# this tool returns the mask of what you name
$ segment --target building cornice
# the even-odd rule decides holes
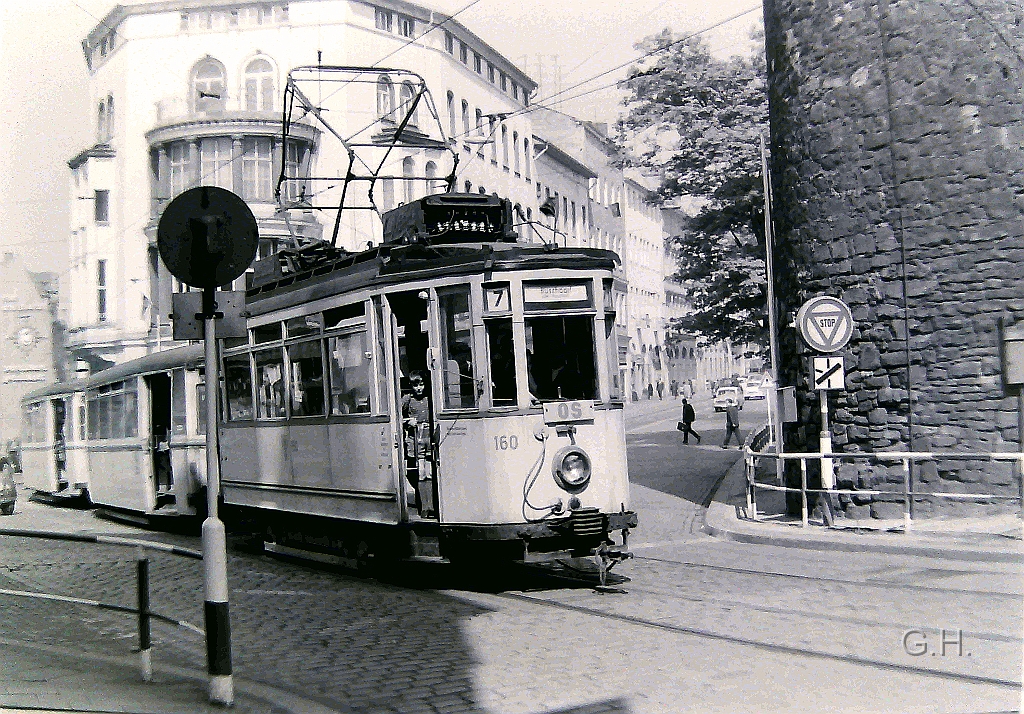
[[[72,170],[76,169],[91,158],[113,158],[116,154],[115,150],[107,143],[100,143],[82,151],[67,162],[69,166]]]
[[[156,127],[144,135],[150,147],[173,141],[195,138],[242,136],[282,136],[282,122],[276,118],[262,118],[254,116],[252,112],[225,112],[216,116],[209,116],[180,119],[173,122]],[[313,144],[319,136],[320,130],[310,125],[299,122],[289,124],[289,137],[297,139],[303,139]]]
[[[599,175],[593,170],[557,147],[554,143],[534,135],[533,139],[536,148],[539,149],[539,154],[534,157],[539,159],[541,154],[548,156],[559,163],[587,179],[595,178]]]

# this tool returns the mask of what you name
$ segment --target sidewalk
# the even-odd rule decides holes
[[[224,714],[226,707],[210,704],[208,700],[208,681],[204,668],[191,669],[154,665],[153,680],[148,683],[142,681],[138,662],[131,659],[94,654],[0,637],[0,681],[0,710],[7,714],[58,712],[149,714],[213,713]],[[233,681],[235,698],[230,710],[239,714],[327,714],[338,711],[308,699],[235,677]]]
[[[765,517],[761,507],[758,511],[761,519],[754,521],[747,516],[745,462],[741,458],[725,475],[706,514],[704,529],[711,536],[733,541],[807,549],[858,552],[878,552],[962,560],[997,562],[1020,562],[1024,557],[1024,544],[1021,518],[1014,514],[985,517],[917,520],[906,532],[903,520],[852,520],[840,519],[832,529],[823,526],[820,518],[811,518],[807,527],[802,527],[800,520],[779,516]],[[759,497],[764,497],[765,491],[759,491]]]

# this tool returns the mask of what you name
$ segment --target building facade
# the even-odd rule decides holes
[[[22,259],[15,251],[0,252],[0,277],[2,308],[0,312],[0,430],[0,448],[9,440],[19,438],[21,425],[21,396],[54,381],[63,368],[60,347],[60,322],[56,319],[57,295],[56,275],[49,273],[32,273],[26,269]]]
[[[310,118],[293,120],[285,142],[282,132],[283,91],[291,68],[318,65],[370,66],[386,58],[389,66],[416,68],[435,101],[417,108],[419,121],[439,123],[458,159],[455,190],[497,193],[510,199],[525,213],[536,214],[531,117],[523,113],[536,86],[530,78],[458,22],[420,6],[399,1],[311,0],[264,2],[185,0],[115,7],[83,41],[94,111],[95,143],[69,160],[72,184],[70,293],[76,297],[68,309],[69,347],[116,363],[169,345],[170,293],[184,288],[167,273],[156,251],[156,232],[161,211],[175,196],[196,185],[217,185],[241,195],[258,219],[262,256],[305,239],[324,238],[335,217],[322,211],[295,209],[302,186],[282,195],[289,211],[275,193],[282,165],[290,175],[345,175],[335,161],[341,151]],[[436,184],[402,179],[431,173],[429,150],[394,153],[380,169],[374,199],[380,211],[437,189],[451,171],[438,165]],[[405,85],[394,88],[383,74],[341,111],[336,126],[350,131],[365,123],[396,124],[409,99]],[[337,236],[339,247],[357,251],[382,240],[380,221],[365,211],[343,221]]]

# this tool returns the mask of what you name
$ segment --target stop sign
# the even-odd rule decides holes
[[[256,220],[248,206],[239,196],[223,188],[208,186],[201,186],[187,190],[172,200],[164,210],[158,225],[157,236],[158,251],[167,269],[183,283],[193,287],[211,289],[230,283],[246,271],[257,254],[259,238]]]

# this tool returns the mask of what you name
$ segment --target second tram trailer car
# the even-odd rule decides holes
[[[225,514],[276,547],[336,553],[357,561],[368,556],[441,557],[455,561],[486,557],[520,561],[595,556],[602,573],[626,554],[628,531],[638,522],[629,505],[623,413],[614,310],[623,289],[616,254],[605,250],[516,243],[508,200],[476,194],[442,194],[421,199],[384,214],[385,245],[353,255],[325,247],[282,253],[259,262],[247,294],[248,338],[225,340],[222,365],[226,401],[220,434],[221,488]],[[423,398],[414,387],[417,381],[426,383]]]
[[[105,515],[148,525],[167,526],[172,522],[194,519],[205,511],[205,390],[201,368],[203,349],[201,345],[168,350],[110,367],[89,377],[35,391],[23,397],[24,423],[24,482],[39,497],[52,501],[64,493],[81,493]]]

